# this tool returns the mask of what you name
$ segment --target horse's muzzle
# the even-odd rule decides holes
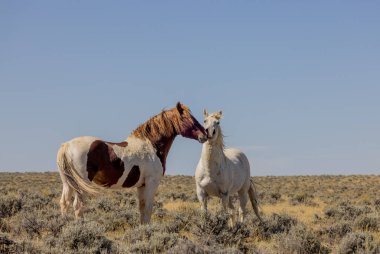
[[[198,139],[199,142],[202,143],[206,142],[208,139],[206,135],[201,135],[203,136],[199,136]]]

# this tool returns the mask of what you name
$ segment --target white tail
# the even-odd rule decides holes
[[[63,143],[60,148],[57,155],[57,164],[59,168],[63,174],[66,178],[69,185],[77,192],[79,196],[86,194],[90,194],[94,195],[98,194],[101,188],[100,186],[96,186],[89,181],[80,176],[69,158],[67,158],[68,143]]]
[[[252,178],[250,182],[250,187],[248,191],[249,197],[254,211],[256,215],[262,223],[262,219],[260,215],[259,214],[259,207],[258,198],[255,186],[254,185]]]

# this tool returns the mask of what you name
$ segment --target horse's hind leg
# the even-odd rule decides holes
[[[73,203],[74,211],[76,219],[78,219],[82,217],[83,209],[84,208],[83,199],[82,195],[75,193],[74,201]]]
[[[62,216],[66,216],[68,211],[68,209],[71,203],[72,194],[73,192],[72,188],[67,184],[69,183],[63,182],[63,186],[62,195],[60,201],[61,212]]]
[[[239,211],[239,221],[243,223],[246,217],[247,211],[246,204],[247,206],[248,198],[248,193],[245,191],[242,190],[238,192],[240,204]]]

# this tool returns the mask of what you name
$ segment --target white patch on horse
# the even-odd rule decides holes
[[[144,184],[144,177],[141,176],[148,174],[146,168],[154,165],[155,168],[161,168],[161,169],[152,171],[156,173],[158,178],[162,177],[157,175],[163,175],[159,172],[162,172],[162,166],[158,157],[155,150],[149,140],[145,139],[137,138],[133,136],[129,136],[125,141],[128,142],[128,146],[124,147],[113,145],[114,151],[119,158],[121,158],[124,163],[124,172],[123,174],[115,185],[111,186],[111,188],[120,188],[123,184],[127,178],[131,170],[134,166],[138,166],[140,171],[140,176],[139,180],[133,187],[140,186]]]

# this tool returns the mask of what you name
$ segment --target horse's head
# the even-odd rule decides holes
[[[206,131],[207,137],[210,140],[215,141],[221,133],[220,125],[220,120],[222,117],[222,111],[217,112],[209,114],[205,108],[204,113],[204,127]]]
[[[204,143],[207,139],[207,135],[204,128],[191,113],[189,109],[184,105],[179,102],[178,102],[176,106],[176,110],[178,111],[179,117],[179,128],[178,133],[184,137],[193,139],[197,140],[201,143]]]

